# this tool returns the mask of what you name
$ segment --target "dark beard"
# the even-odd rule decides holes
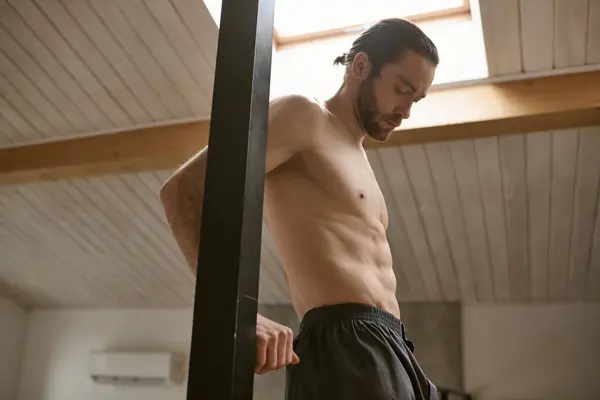
[[[383,141],[387,140],[391,132],[382,129],[378,122],[380,113],[377,109],[373,86],[373,81],[371,77],[362,82],[355,103],[355,113],[359,124],[366,134],[377,141]]]

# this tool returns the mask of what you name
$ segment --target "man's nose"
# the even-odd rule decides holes
[[[397,118],[398,117],[402,119],[407,119],[409,118],[411,113],[412,103],[408,104],[404,104],[398,107],[396,111]]]

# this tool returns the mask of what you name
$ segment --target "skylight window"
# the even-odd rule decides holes
[[[276,0],[275,7],[275,20],[276,42],[281,45],[290,42],[301,42],[305,39],[312,40],[321,36],[331,36],[337,34],[351,33],[363,29],[367,26],[381,19],[393,17],[401,17],[415,21],[419,21],[462,13],[467,13],[469,9],[468,0],[321,0]]]
[[[381,19],[399,17],[415,22],[436,44],[441,60],[433,84],[437,85],[483,78],[488,75],[482,31],[479,19],[471,15],[470,0],[275,0],[274,43],[271,83],[271,98],[289,94],[303,94],[323,99],[335,92],[343,79],[344,68],[333,64],[333,60],[351,47],[353,41],[370,25]],[[214,19],[219,26],[222,0],[203,0]]]
[[[405,18],[415,22],[420,22],[458,15],[464,15],[470,13],[469,0],[317,0],[275,0],[274,36],[276,47],[294,44],[356,32],[381,19],[393,17]],[[219,25],[222,0],[203,0],[217,25]]]

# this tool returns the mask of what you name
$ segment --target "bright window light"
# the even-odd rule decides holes
[[[276,33],[282,39],[314,34],[348,27],[365,26],[384,18],[397,17],[432,16],[443,14],[448,11],[464,8],[468,9],[469,0],[326,0],[275,0],[275,18],[274,25]],[[220,23],[222,0],[203,0],[218,27]]]
[[[297,36],[310,34],[343,28],[370,24],[384,18],[397,17],[407,17],[435,13],[466,6],[466,0],[328,0],[275,0],[275,29],[281,39]]]
[[[367,27],[380,19],[398,17],[413,20],[436,43],[441,59],[433,85],[484,78],[488,76],[488,72],[480,23],[474,15],[471,19],[470,0],[353,0],[275,0],[275,39],[272,65],[271,98],[293,93],[325,98],[333,94],[342,82],[344,67],[333,66],[334,58],[349,50],[353,41]],[[219,25],[222,0],[203,0],[217,25]]]
[[[360,33],[310,41],[289,47],[285,47],[273,54],[271,85],[271,98],[294,93],[325,99],[334,94],[342,82],[345,67],[333,65],[333,60],[351,47],[352,43]],[[433,85],[484,78],[488,75],[484,44],[477,23],[469,19],[460,21],[435,21],[419,24],[422,29],[435,43],[440,56],[440,62]]]

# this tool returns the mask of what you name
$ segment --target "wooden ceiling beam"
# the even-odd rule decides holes
[[[174,168],[190,157],[208,143],[209,121],[202,121],[125,131],[71,139],[6,148],[0,148],[0,185],[20,184],[30,182],[80,178],[84,177],[168,169]]]
[[[433,91],[427,98],[413,108],[413,116],[384,144],[367,139],[365,146],[370,148],[399,146],[440,141],[449,141],[596,125],[600,125],[600,71],[596,71],[492,84],[484,84]],[[30,182],[176,168],[208,143],[209,121],[170,125],[43,143],[0,149],[0,185],[19,184]]]

